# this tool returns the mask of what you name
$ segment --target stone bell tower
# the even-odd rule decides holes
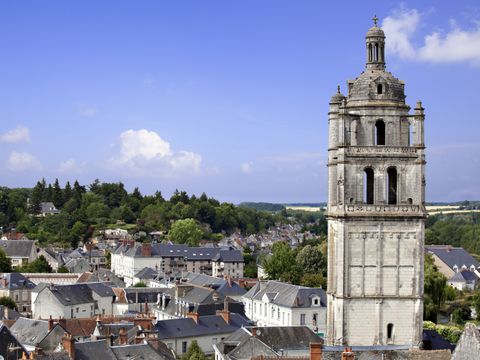
[[[328,210],[328,296],[327,341],[329,345],[366,346],[379,345],[396,345],[412,348],[418,347],[422,339],[424,262],[425,180],[424,109],[419,101],[412,115],[410,108],[405,102],[404,83],[385,70],[385,34],[377,25],[376,16],[373,27],[368,30],[366,37],[366,69],[354,80],[347,81],[349,95],[345,96],[338,91],[331,99],[329,111]]]

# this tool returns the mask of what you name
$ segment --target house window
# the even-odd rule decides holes
[[[305,321],[305,314],[300,314],[300,325],[304,325],[306,324]]]
[[[187,351],[187,341],[183,341],[182,344],[182,353],[186,353]]]
[[[384,121],[380,120],[378,120],[375,124],[375,145],[385,145],[385,125]]]

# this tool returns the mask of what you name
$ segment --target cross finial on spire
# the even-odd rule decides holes
[[[372,19],[374,23],[375,28],[377,25],[378,20],[379,20],[375,14],[374,17]]]

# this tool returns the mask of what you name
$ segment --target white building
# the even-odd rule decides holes
[[[68,285],[55,285],[42,283],[32,290],[32,317],[36,319],[47,319],[48,317],[69,319],[74,318],[90,318],[99,315],[112,315],[113,311],[113,303],[115,299],[115,295],[112,289],[108,286],[102,283],[83,283]]]
[[[257,326],[307,326],[320,336],[324,336],[326,329],[326,294],[324,290],[320,288],[311,288],[283,283],[276,281],[260,281],[242,297],[245,308],[245,313],[251,320],[256,322]]]
[[[165,274],[169,274],[184,271],[200,273],[215,276],[229,276],[235,278],[239,278],[243,277],[244,262],[242,253],[238,250],[230,248],[196,247],[189,247],[185,245],[161,244],[142,244],[129,241],[124,241],[120,247],[111,255],[111,269],[114,274],[120,277],[123,277],[127,286],[132,285],[135,276],[138,272],[146,267],[149,267]]]

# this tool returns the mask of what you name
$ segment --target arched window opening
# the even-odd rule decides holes
[[[373,169],[367,167],[364,171],[364,203],[367,204],[373,204],[374,202],[374,173]]]
[[[377,94],[383,94],[383,88],[382,84],[378,84],[377,87]]]
[[[397,172],[396,168],[392,167],[387,170],[388,196],[388,204],[397,204]]]
[[[378,120],[375,124],[375,145],[385,145],[385,124],[382,120]]]
[[[368,46],[368,61],[371,62],[372,62],[373,53],[372,52],[372,46],[370,43]]]
[[[391,323],[390,322],[387,326],[387,341],[393,341],[394,329],[394,325]]]
[[[377,62],[378,62],[379,57],[379,53],[378,44],[375,44],[374,49],[374,61]]]
[[[412,198],[408,198],[407,200],[407,204],[411,205],[413,202]]]

